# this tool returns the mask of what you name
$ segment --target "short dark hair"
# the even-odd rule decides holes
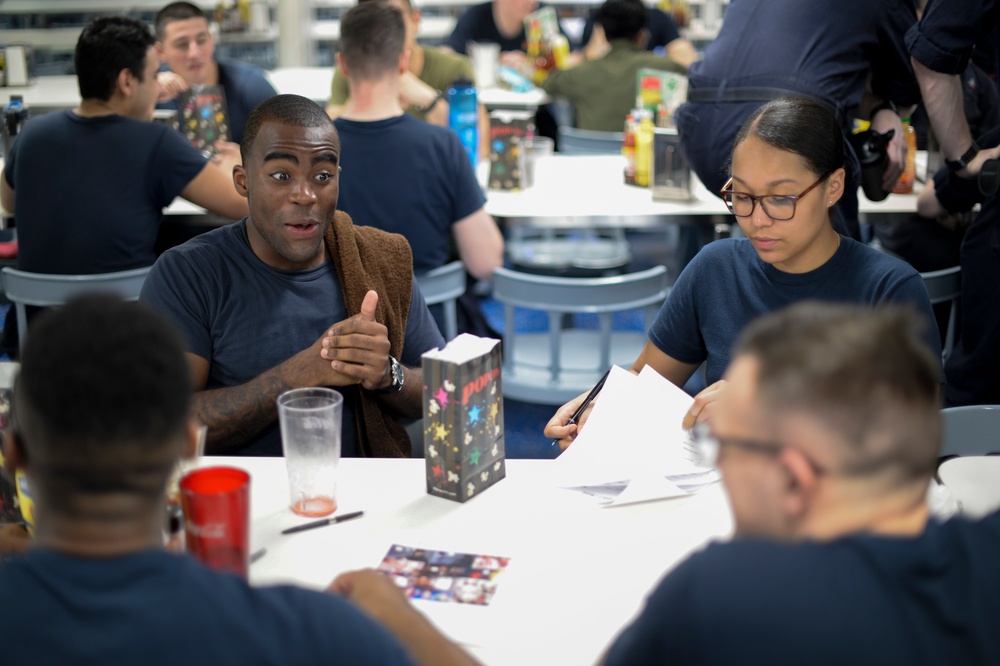
[[[299,95],[285,94],[268,98],[256,106],[251,112],[245,124],[243,137],[240,147],[242,163],[246,167],[254,143],[261,126],[268,121],[276,121],[286,125],[302,127],[331,127],[336,133],[336,126],[324,109],[315,102]]]
[[[83,99],[109,100],[114,93],[117,77],[122,70],[127,69],[140,81],[144,81],[147,52],[155,41],[147,26],[138,20],[122,16],[110,16],[93,19],[83,30],[76,45],[74,60],[80,94]]]
[[[49,505],[69,503],[81,495],[126,492],[161,498],[166,480],[182,448],[190,406],[192,386],[183,342],[167,320],[141,303],[127,303],[110,294],[94,294],[73,298],[62,307],[45,312],[33,321],[21,357],[21,367],[15,381],[12,402],[12,422],[31,469],[33,482],[43,487]]]
[[[407,12],[413,12],[413,5],[411,0],[400,0],[401,4],[405,5]],[[358,0],[358,4],[369,2],[388,2],[391,0]]]
[[[154,23],[156,38],[162,41],[165,36],[165,30],[166,26],[169,22],[197,18],[208,20],[207,16],[201,8],[189,2],[175,2],[167,5],[157,12],[154,19]]]
[[[933,472],[939,451],[941,431],[939,404],[940,363],[919,335],[927,323],[911,308],[899,306],[870,307],[803,302],[756,320],[743,333],[733,355],[748,355],[759,362],[758,396],[768,411],[805,414],[818,420],[848,444],[849,449],[837,456],[845,472],[884,474],[902,482],[925,481]]]
[[[365,2],[349,9],[341,19],[341,52],[352,79],[365,80],[377,80],[394,71],[398,66],[400,56],[405,48],[406,30],[402,12],[396,7],[386,2]]]
[[[809,169],[818,176],[829,175],[838,169],[847,167],[842,128],[831,111],[822,104],[812,99],[803,97],[783,97],[771,101],[761,107],[742,125],[734,141],[734,149],[751,135],[776,148],[796,154],[802,157]]]
[[[606,0],[598,9],[595,15],[595,22],[601,25],[608,40],[623,39],[633,39],[647,25],[648,15],[648,10],[641,0]]]

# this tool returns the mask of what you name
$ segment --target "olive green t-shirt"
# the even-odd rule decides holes
[[[424,59],[424,67],[418,78],[437,90],[446,92],[449,86],[459,79],[473,80],[473,74],[470,62],[467,57],[456,54],[448,53],[432,48],[419,47],[423,49]],[[330,105],[343,105],[349,97],[349,81],[336,70],[331,85]],[[425,115],[413,106],[405,110],[410,114],[423,120]]]
[[[627,114],[635,107],[637,70],[645,68],[686,74],[685,68],[667,57],[639,49],[631,40],[612,40],[610,52],[602,58],[584,62],[573,68],[551,72],[542,86],[547,93],[568,98],[576,109],[576,128],[589,130],[622,132]]]

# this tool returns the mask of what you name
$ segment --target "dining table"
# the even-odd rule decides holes
[[[643,608],[645,598],[665,573],[711,540],[728,538],[732,530],[731,512],[722,487],[717,483],[689,496],[613,507],[600,506],[593,496],[558,486],[555,460],[506,460],[506,478],[463,503],[427,494],[424,459],[342,459],[338,467],[337,515],[363,510],[363,517],[292,534],[282,534],[282,530],[310,521],[291,512],[284,458],[225,457],[204,456],[201,467],[220,465],[243,469],[251,475],[251,551],[262,553],[250,567],[251,585],[292,584],[322,590],[341,572],[378,566],[394,545],[505,558],[510,564],[496,580],[496,592],[488,605],[415,599],[411,602],[443,631],[487,665],[594,663],[624,626]]]

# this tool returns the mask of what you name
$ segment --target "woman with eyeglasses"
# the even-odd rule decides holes
[[[722,376],[730,360],[730,349],[745,326],[756,317],[800,301],[811,300],[876,304],[884,302],[911,303],[928,323],[922,335],[933,352],[940,358],[940,340],[927,293],[919,274],[905,263],[838,234],[831,225],[830,210],[845,192],[846,181],[844,142],[840,125],[824,106],[807,98],[779,98],[764,105],[745,122],[736,137],[732,154],[731,177],[720,194],[747,238],[719,240],[706,246],[681,273],[649,331],[649,340],[630,370],[637,373],[647,364],[678,386],[684,386],[703,362],[707,387],[699,393],[683,424],[686,429],[711,418],[713,404],[725,388]],[[585,396],[580,396],[561,407],[547,425],[544,433],[565,448],[575,439],[586,416],[576,425],[567,423]]]

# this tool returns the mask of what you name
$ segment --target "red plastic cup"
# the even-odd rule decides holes
[[[181,501],[184,515],[187,550],[208,567],[220,571],[234,573],[246,579],[248,574],[250,512],[249,507],[250,476],[244,470],[228,467],[211,467],[194,470],[180,480]]]

